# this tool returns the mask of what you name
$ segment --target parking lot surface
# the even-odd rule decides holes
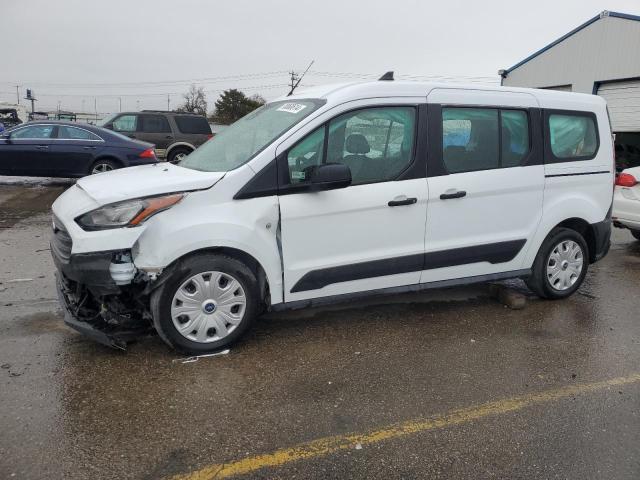
[[[53,267],[48,248],[50,203],[66,188],[65,183],[12,183],[0,187],[0,478],[55,479],[196,479],[232,477],[253,478],[569,478],[638,479],[640,474],[640,248],[628,232],[615,229],[612,249],[606,259],[592,266],[583,287],[569,300],[552,302],[529,297],[525,310],[511,310],[489,297],[487,285],[432,291],[424,294],[383,297],[329,308],[266,315],[228,354],[189,362],[169,350],[158,337],[143,338],[124,353],[105,348],[65,327],[55,299]]]

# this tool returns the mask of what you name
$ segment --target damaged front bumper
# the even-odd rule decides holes
[[[118,349],[125,349],[128,343],[141,336],[153,332],[151,316],[148,309],[148,300],[147,283],[140,273],[136,276],[135,267],[130,263],[130,253],[125,251],[110,251],[71,255],[71,243],[63,230],[55,231],[51,243],[51,251],[56,269],[56,285],[59,301],[63,311],[65,324],[100,343]]]
[[[85,286],[65,279],[63,273],[57,272],[56,277],[56,287],[60,304],[63,311],[65,324],[77,331],[102,344],[117,349],[125,350],[128,343],[143,335],[153,333],[152,323],[137,312],[135,316],[130,313],[114,311],[109,307],[113,299],[98,297]]]

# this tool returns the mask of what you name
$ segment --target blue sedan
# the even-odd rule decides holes
[[[0,175],[62,177],[79,177],[125,167],[158,162],[152,144],[131,139],[115,132],[94,126],[69,122],[51,121],[38,121],[27,123],[0,133]]]

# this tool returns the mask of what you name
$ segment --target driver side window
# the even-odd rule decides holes
[[[290,184],[303,184],[309,182],[314,168],[323,163],[338,163],[347,165],[351,169],[352,185],[357,185],[394,180],[413,160],[413,150],[415,134],[416,114],[414,107],[374,107],[346,113],[333,119],[310,134],[289,150],[287,157],[288,163]]]

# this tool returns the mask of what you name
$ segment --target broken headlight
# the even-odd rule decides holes
[[[131,227],[139,225],[155,214],[168,209],[179,202],[184,197],[183,193],[169,195],[124,201],[104,206],[84,214],[77,218],[76,221],[84,230],[95,230],[110,229],[124,227]]]

